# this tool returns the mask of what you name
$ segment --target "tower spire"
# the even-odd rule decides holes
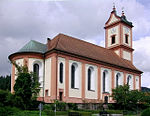
[[[122,7],[122,16],[124,16],[124,7]]]
[[[115,4],[113,1],[113,11],[116,11]]]

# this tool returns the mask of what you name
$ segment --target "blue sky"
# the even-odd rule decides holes
[[[17,1],[17,0],[12,2],[5,0],[1,0],[0,3],[0,48],[0,75],[5,75],[11,73],[11,66],[8,59],[8,55],[19,50],[22,46],[32,39],[46,44],[46,38],[52,38],[58,34],[58,33],[62,33],[76,37],[98,45],[104,46],[104,27],[103,29],[105,23],[109,17],[112,10],[113,2],[115,2],[116,7],[118,15],[121,15],[121,10],[123,6],[124,8],[125,14],[128,20],[133,22],[134,27],[133,28],[133,48],[135,49],[134,54],[134,62],[135,66],[144,72],[142,76],[142,86],[150,87],[150,44],[149,46],[150,40],[150,4],[149,0],[104,0],[106,1],[100,0],[63,0],[54,1],[44,0],[25,0],[21,2]]]

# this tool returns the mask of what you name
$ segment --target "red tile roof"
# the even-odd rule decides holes
[[[74,54],[85,57],[102,62],[114,65],[115,66],[121,67],[129,69],[136,71],[140,73],[143,73],[139,70],[129,61],[121,58],[115,53],[111,50],[109,50],[105,48],[95,45],[91,43],[89,43],[85,41],[72,37],[62,34],[58,34],[58,35],[48,43],[50,44],[48,50],[49,51],[50,51],[54,49],[62,51],[69,53]]]

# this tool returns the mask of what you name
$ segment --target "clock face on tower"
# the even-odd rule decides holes
[[[112,34],[116,33],[116,29],[114,28],[111,29],[111,34]]]
[[[129,33],[129,28],[127,27],[125,27],[125,33]]]

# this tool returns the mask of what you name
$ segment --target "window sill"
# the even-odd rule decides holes
[[[94,92],[95,92],[95,90],[89,90],[87,91]]]
[[[70,88],[73,89],[79,90],[79,88]]]
[[[109,92],[104,92],[101,94],[109,94]]]

